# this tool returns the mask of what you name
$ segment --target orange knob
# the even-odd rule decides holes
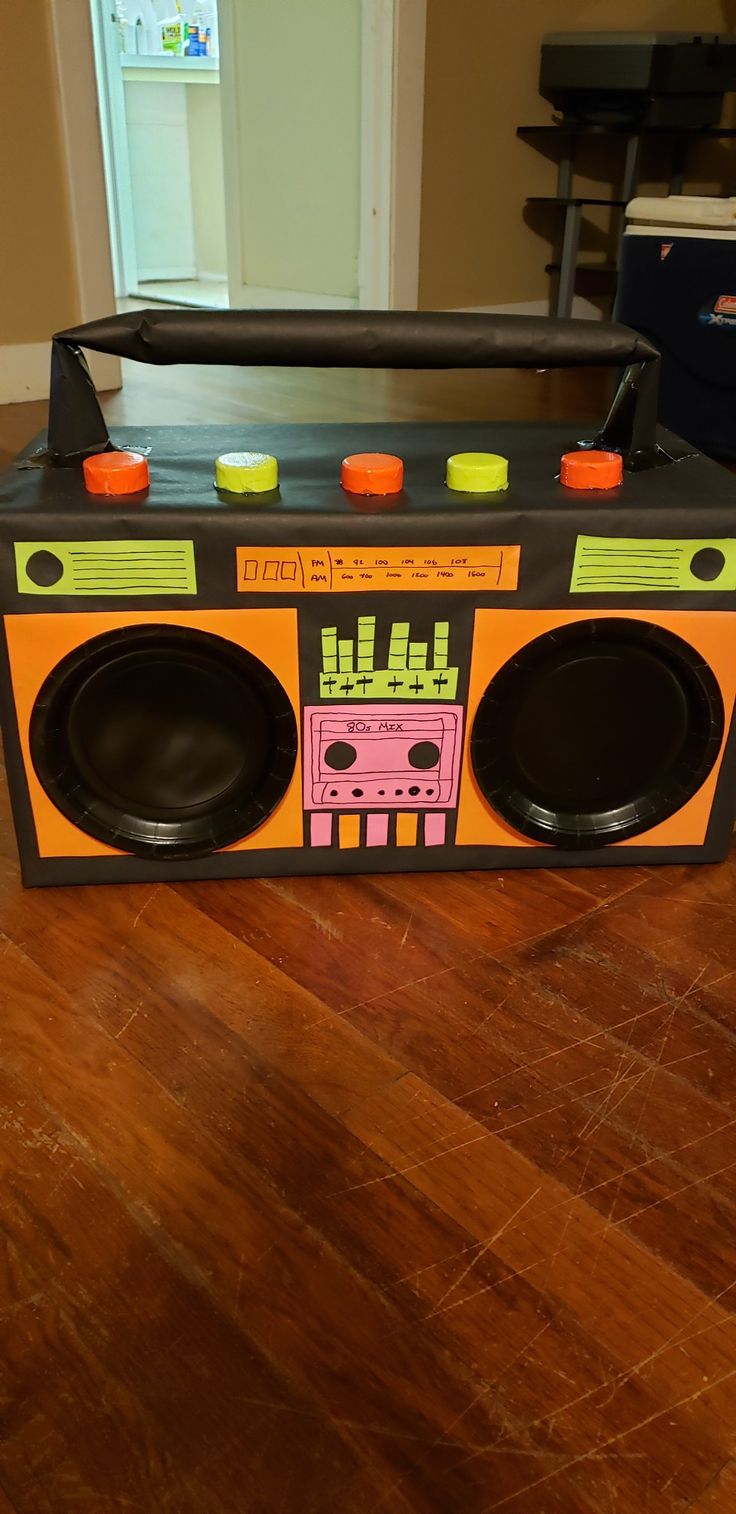
[[[582,449],[564,454],[561,459],[560,481],[565,487],[577,490],[609,490],[621,485],[623,481],[623,461],[621,455],[611,451]]]
[[[366,495],[387,495],[400,492],[403,486],[403,460],[393,455],[376,453],[363,453],[347,457],[342,461],[341,478],[342,487],[348,492]]]
[[[110,496],[130,495],[146,489],[149,484],[149,471],[147,459],[140,453],[129,451],[107,451],[84,459],[83,468],[86,490],[92,494]]]

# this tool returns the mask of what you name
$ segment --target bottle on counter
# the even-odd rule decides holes
[[[134,27],[135,35],[135,50],[138,56],[160,56],[163,52],[161,26],[158,20],[153,0],[136,0],[132,13],[128,16],[128,27]]]
[[[135,27],[131,23],[131,19],[128,15],[126,0],[118,0],[116,12],[119,31],[121,53],[128,55],[134,55],[136,51]]]
[[[204,0],[204,3],[197,7],[200,31],[200,45],[203,54],[215,58],[219,58],[218,20],[217,5],[211,0]]]
[[[160,22],[162,49],[164,53],[176,56],[183,56],[185,48],[185,24],[181,15]]]

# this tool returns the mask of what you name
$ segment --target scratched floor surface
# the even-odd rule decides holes
[[[2,1163],[0,1343],[0,1514],[491,1514],[733,1514],[736,1503],[736,861],[717,867],[256,882],[22,892],[3,785],[0,789],[0,1159]],[[406,388],[392,412],[435,402]],[[370,414],[374,391],[354,390],[354,415]]]

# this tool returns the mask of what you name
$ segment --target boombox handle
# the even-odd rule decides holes
[[[195,311],[172,309],[128,312],[84,324],[53,337],[48,442],[48,460],[64,464],[113,447],[81,348],[153,364],[177,363],[410,369],[620,367],[625,369],[607,419],[591,445],[621,451],[628,469],[646,468],[655,464],[659,352],[647,339],[625,326],[578,320],[465,313],[272,310]]]

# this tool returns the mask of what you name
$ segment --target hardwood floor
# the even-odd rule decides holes
[[[484,418],[555,419],[569,415],[582,420],[598,420],[604,414],[612,376],[604,371],[527,373],[521,372],[397,372],[342,370],[203,368],[186,366],[157,368],[126,362],[124,389],[105,398],[105,412],[111,425],[239,423],[286,421],[351,421]],[[0,465],[6,464],[46,423],[46,401],[0,407]]]
[[[0,1514],[492,1514],[732,1514],[736,1504],[736,862],[716,867],[265,881],[22,891],[4,785],[0,789],[1,1131]],[[485,415],[600,415],[604,382],[599,376],[307,374],[140,370],[107,411],[125,422]],[[0,443],[15,448],[39,427],[39,406],[0,411]]]

